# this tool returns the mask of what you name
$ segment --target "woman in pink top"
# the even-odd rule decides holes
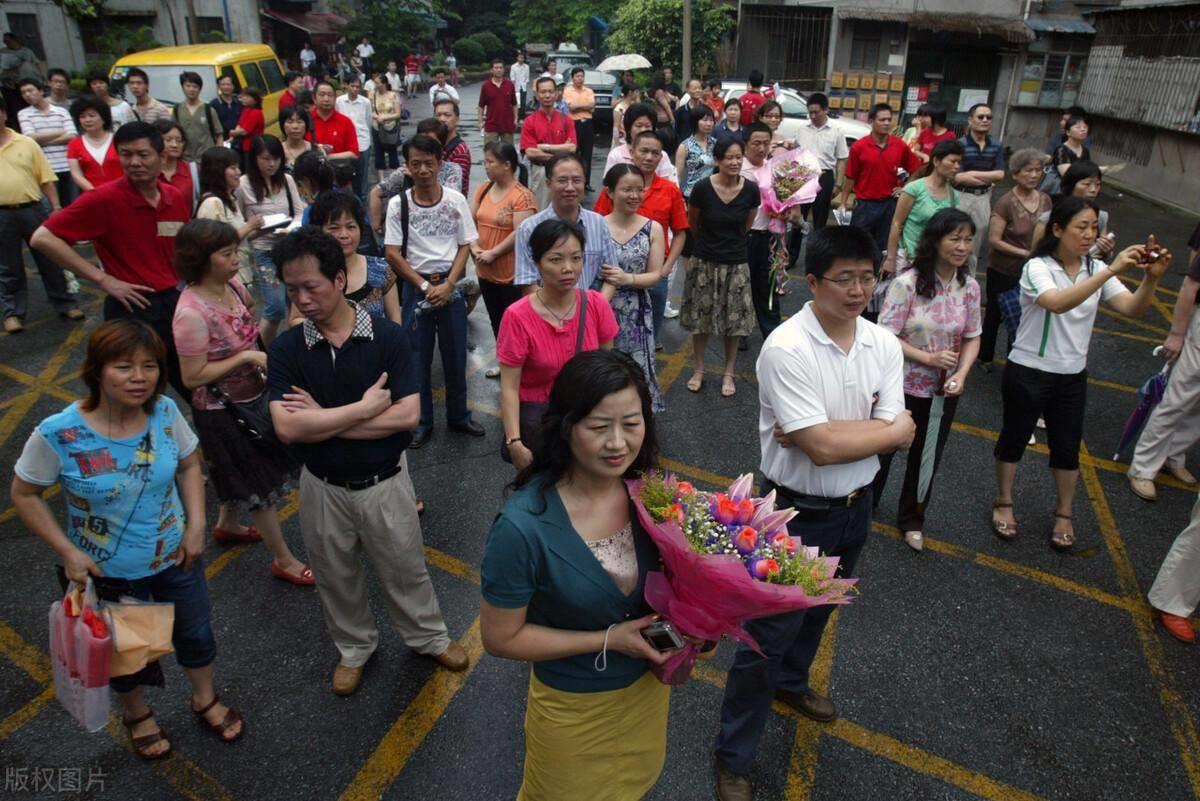
[[[208,465],[210,480],[221,504],[220,516],[212,532],[217,542],[234,544],[264,540],[273,557],[270,572],[275,577],[305,587],[315,583],[311,569],[295,557],[284,540],[275,507],[298,465],[284,449],[269,439],[255,440],[239,427],[226,404],[238,404],[267,419],[265,385],[266,354],[259,347],[259,331],[250,294],[238,279],[240,235],[231,224],[211,219],[196,219],[182,226],[175,239],[176,269],[187,285],[178,300],[172,325],[184,383],[192,390],[193,421]],[[256,527],[237,526],[238,507],[247,506]]]
[[[501,454],[519,470],[525,468],[532,460],[532,453],[523,440],[532,436],[545,408],[553,382],[564,364],[578,352],[611,348],[618,331],[617,321],[609,303],[600,292],[575,288],[583,265],[584,230],[576,223],[551,218],[539,224],[530,235],[529,246],[541,277],[541,285],[534,293],[526,295],[505,310],[497,340],[497,356],[501,369],[501,415],[506,437]]]

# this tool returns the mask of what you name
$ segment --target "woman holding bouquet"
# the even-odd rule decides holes
[[[490,528],[481,571],[482,597],[480,623],[484,648],[492,655],[532,663],[525,722],[526,755],[518,801],[638,801],[656,783],[665,759],[669,690],[649,670],[667,659],[644,640],[641,631],[656,620],[642,598],[646,574],[658,566],[658,552],[633,512],[624,482],[654,467],[658,451],[650,394],[642,370],[626,353],[595,351],[576,355],[563,366],[552,386],[544,419],[531,443],[531,459],[513,483],[515,490]]]
[[[924,519],[932,484],[955,414],[956,408],[979,349],[981,328],[980,287],[970,272],[969,259],[976,230],[970,216],[957,209],[941,209],[928,221],[914,250],[912,269],[900,273],[889,287],[880,315],[879,325],[897,335],[904,355],[904,399],[916,425],[916,434],[909,453],[899,503],[898,526],[904,533],[905,541],[913,550],[922,551]],[[873,496],[876,507],[885,487],[894,452],[880,455],[880,468],[874,480]],[[936,439],[933,466],[925,465],[924,444],[928,435]],[[931,410],[936,402],[942,409],[938,430],[930,431]],[[921,483],[919,474],[929,469],[928,479]]]
[[[1076,196],[1060,199],[1051,212],[1045,237],[1038,243],[1023,270],[1019,286],[1022,312],[1017,336],[1002,378],[1003,426],[994,450],[998,490],[993,504],[992,527],[996,536],[1009,541],[1019,534],[1013,510],[1013,489],[1017,467],[1039,417],[1044,417],[1056,494],[1055,520],[1049,543],[1057,550],[1068,551],[1076,542],[1071,512],[1078,475],[1079,453],[1085,411],[1087,380],[1086,363],[1093,325],[1101,301],[1123,316],[1138,317],[1151,305],[1159,280],[1171,263],[1171,253],[1159,246],[1153,254],[1143,245],[1133,245],[1118,253],[1109,266],[1095,260],[1088,254],[1097,237],[1097,207],[1091,201]],[[1140,265],[1146,273],[1135,294],[1130,292],[1117,276]]]
[[[709,336],[724,336],[724,368],[721,393],[724,398],[736,394],[734,371],[740,338],[752,334],[756,320],[751,292],[747,248],[747,234],[760,205],[759,186],[740,175],[744,148],[737,140],[727,139],[716,143],[713,154],[717,172],[698,182],[692,191],[689,212],[689,228],[696,234],[692,265],[687,274],[680,318],[682,326],[693,333],[694,371],[687,383],[688,391],[699,392],[703,386],[705,353]]]
[[[959,172],[965,151],[963,145],[956,140],[938,142],[933,148],[931,155],[932,168],[929,175],[906,185],[900,193],[890,227],[887,250],[881,269],[885,275],[894,275],[904,271],[912,261],[925,224],[940,210],[957,207],[957,194],[953,187],[954,176]]]

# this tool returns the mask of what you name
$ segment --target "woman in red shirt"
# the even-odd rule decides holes
[[[182,157],[187,145],[186,135],[179,123],[171,117],[157,120],[155,125],[163,136],[162,168],[161,177],[179,191],[181,196],[188,205],[189,209],[194,210],[198,197],[198,177],[196,165]]]
[[[578,352],[612,348],[619,326],[609,303],[600,292],[575,288],[583,265],[585,234],[580,224],[549,218],[534,228],[529,241],[533,259],[536,263],[543,283],[534,293],[525,295],[505,310],[497,339],[497,357],[501,367],[501,413],[505,434],[503,453],[519,471],[532,461],[532,453],[523,438],[531,437],[547,404],[551,387],[564,364]]]
[[[917,139],[917,147],[913,151],[924,161],[929,163],[933,148],[938,142],[958,139],[956,133],[947,127],[947,111],[944,106],[936,105],[930,105],[929,113],[930,126],[919,133]]]
[[[247,87],[242,90],[239,99],[243,107],[237,126],[230,133],[231,137],[240,140],[237,146],[243,153],[248,153],[253,139],[265,133],[265,118],[261,109],[262,95],[260,91],[253,87]]]
[[[75,101],[70,108],[76,127],[82,134],[69,142],[66,150],[71,177],[81,192],[87,191],[124,175],[113,141],[111,110],[107,103],[91,95],[84,95]]]

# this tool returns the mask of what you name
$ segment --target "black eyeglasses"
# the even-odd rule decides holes
[[[982,120],[989,120],[993,119],[992,115],[976,115],[977,119]]]
[[[848,289],[856,282],[865,290],[869,290],[873,288],[877,282],[877,277],[873,274],[855,275],[844,275],[837,278],[830,278],[825,276],[821,276],[822,280],[825,280],[836,285],[843,290]]]

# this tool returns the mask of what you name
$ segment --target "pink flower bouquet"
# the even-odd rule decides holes
[[[820,165],[815,156],[804,148],[780,149],[767,161],[771,168],[772,181],[770,187],[760,187],[761,203],[769,217],[768,230],[776,234],[783,234],[786,230],[785,213],[794,206],[813,202],[819,192]]]
[[[788,534],[786,525],[796,514],[794,509],[775,510],[775,492],[761,498],[752,497],[752,475],[741,475],[725,492],[703,492],[674,476],[655,473],[627,483],[641,523],[658,547],[666,572],[651,572],[646,578],[645,597],[650,606],[684,634],[698,640],[718,640],[724,635],[759,651],[757,643],[741,627],[745,621],[827,604],[849,603],[857,579],[836,578],[837,558],[825,557]],[[699,647],[691,641],[654,672],[664,684],[686,683]]]

